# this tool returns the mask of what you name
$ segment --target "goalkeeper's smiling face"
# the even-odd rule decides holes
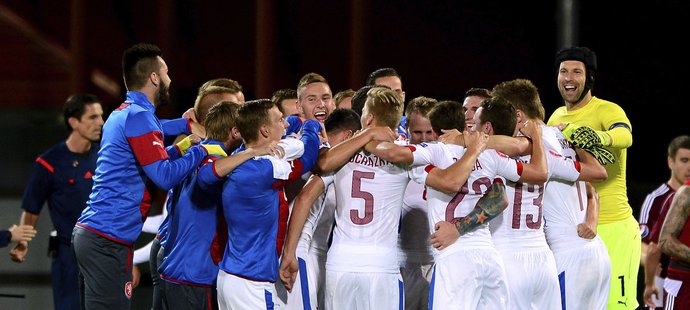
[[[574,60],[567,60],[560,63],[558,78],[557,80],[559,92],[564,100],[569,103],[576,104],[584,91],[585,91],[586,75],[586,69],[584,63]]]

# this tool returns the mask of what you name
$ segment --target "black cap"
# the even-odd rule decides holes
[[[578,61],[583,62],[588,70],[595,71],[597,70],[597,63],[596,54],[587,47],[569,47],[561,50],[557,53],[555,59],[555,63],[556,67],[559,67],[561,62],[568,60],[574,60]]]

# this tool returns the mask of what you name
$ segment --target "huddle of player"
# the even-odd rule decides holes
[[[465,103],[421,97],[411,99],[406,108],[402,80],[390,67],[372,72],[365,86],[352,95],[351,109],[337,109],[326,78],[310,72],[298,82],[295,98],[244,100],[232,87],[213,85],[226,79],[211,80],[201,88],[194,109],[196,119],[204,126],[206,139],[193,135],[166,149],[161,138],[165,130],[151,112],[165,95],[170,81],[164,61],[156,55],[158,69],[143,77],[139,91],[129,89],[127,102],[110,116],[104,127],[104,140],[90,201],[75,228],[73,243],[85,285],[86,304],[127,304],[132,290],[127,284],[132,237],[141,230],[134,222],[147,216],[144,204],[133,216],[128,208],[123,225],[107,226],[116,217],[100,205],[114,202],[106,200],[114,180],[107,182],[101,179],[145,174],[161,188],[170,189],[167,201],[168,215],[160,230],[160,252],[152,253],[152,259],[161,258],[157,269],[162,280],[154,297],[166,308],[271,309],[275,307],[293,309],[512,309],[605,308],[609,298],[611,264],[604,243],[597,234],[598,196],[588,183],[607,180],[607,170],[602,166],[615,160],[592,128],[570,124],[544,124],[545,113],[535,86],[528,80],[518,79],[500,83],[489,91],[466,94]],[[90,271],[105,261],[115,269],[124,262],[125,268],[112,279]],[[110,167],[108,154],[131,157],[133,170]],[[103,249],[115,242],[117,260],[109,260]],[[118,153],[118,144],[132,144],[133,154]],[[98,287],[125,289],[125,298]],[[225,93],[235,97],[210,101],[203,98]],[[139,192],[138,183],[130,185],[132,192]],[[103,166],[115,171],[104,175]]]

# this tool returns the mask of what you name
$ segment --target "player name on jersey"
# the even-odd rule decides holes
[[[351,163],[355,163],[364,165],[372,167],[376,167],[388,165],[390,164],[389,162],[378,157],[372,154],[371,156],[365,156],[365,155],[361,153],[356,153],[350,160]]]

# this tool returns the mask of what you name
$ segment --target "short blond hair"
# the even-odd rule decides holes
[[[365,104],[367,111],[375,117],[377,121],[377,125],[390,127],[391,129],[396,130],[403,113],[403,108],[402,99],[400,95],[394,91],[386,88],[378,87],[370,89],[367,93],[367,98]]]
[[[236,126],[236,122],[238,115],[239,105],[231,101],[221,101],[210,107],[206,116],[205,128],[206,130],[207,138],[218,141],[224,142],[228,139],[231,129]]]

